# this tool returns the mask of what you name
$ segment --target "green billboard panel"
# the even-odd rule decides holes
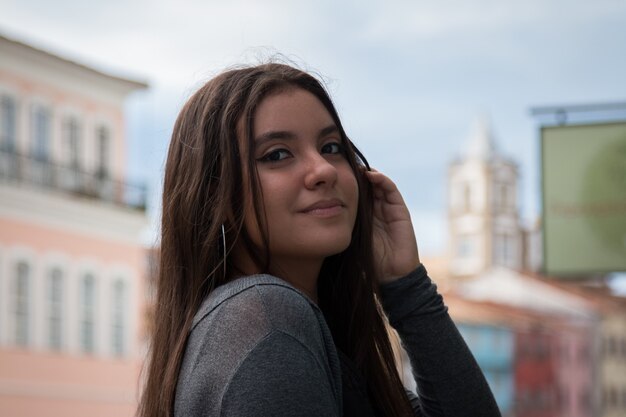
[[[578,276],[601,272],[626,271],[626,123],[577,125],[542,128],[542,151],[544,267],[546,273],[557,276]]]

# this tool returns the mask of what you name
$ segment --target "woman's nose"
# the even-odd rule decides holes
[[[306,170],[305,175],[305,186],[312,189],[323,186],[330,186],[334,185],[337,179],[337,168],[321,154],[316,151],[306,158],[305,166]]]

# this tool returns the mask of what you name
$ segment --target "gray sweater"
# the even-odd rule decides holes
[[[281,279],[268,275],[255,275],[235,280],[214,290],[201,306],[194,319],[180,372],[175,401],[175,417],[223,416],[342,416],[342,372],[339,357],[322,312],[308,297]],[[417,416],[498,416],[497,406],[481,372],[451,320],[435,287],[427,276],[424,267],[420,266],[415,272],[381,288],[383,305],[392,325],[399,333],[415,370],[419,396],[410,399]]]

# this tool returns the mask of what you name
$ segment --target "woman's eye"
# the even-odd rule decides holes
[[[338,154],[342,153],[343,149],[342,145],[336,142],[332,142],[324,145],[321,150],[322,153],[334,154]]]
[[[262,161],[269,162],[273,162],[280,161],[287,158],[291,155],[288,150],[282,149],[276,149],[264,155],[261,159]]]

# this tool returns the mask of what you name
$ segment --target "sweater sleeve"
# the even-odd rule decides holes
[[[323,369],[307,346],[286,333],[274,331],[258,344],[248,355],[234,374],[223,396],[220,416],[274,416],[278,417],[299,416],[339,416],[340,412],[334,399],[333,391]]]
[[[391,324],[398,332],[409,357],[413,370],[419,396],[409,396],[416,416],[501,416],[495,400],[481,370],[450,317],[444,304],[443,299],[428,276],[424,266],[420,265],[417,269],[408,275],[391,283],[381,285],[380,289],[383,307]]]

